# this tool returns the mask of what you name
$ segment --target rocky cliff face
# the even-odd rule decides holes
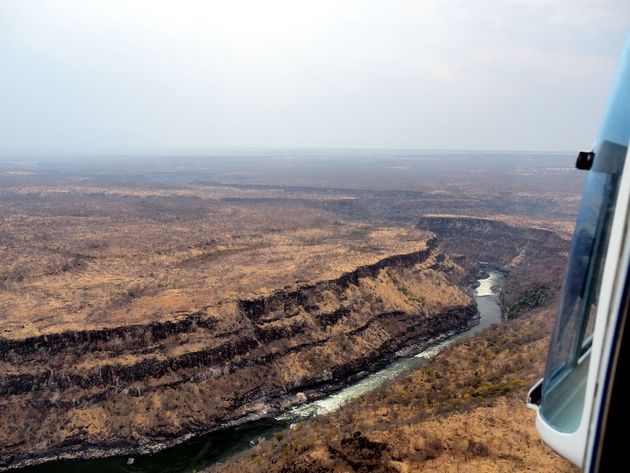
[[[477,261],[487,262],[496,266],[510,268],[521,262],[525,257],[546,255],[552,257],[559,251],[567,250],[567,242],[552,231],[528,227],[519,227],[495,220],[470,217],[452,217],[430,216],[421,218],[416,227],[430,230],[439,236],[445,248],[455,254],[464,254],[468,257]]]
[[[483,262],[509,272],[508,277],[501,293],[501,300],[506,316],[511,317],[516,316],[524,310],[540,306],[552,299],[553,295],[559,291],[563,278],[564,266],[555,262],[565,261],[569,246],[568,240],[549,230],[511,225],[497,220],[469,217],[429,216],[421,218],[417,225],[418,228],[428,230],[438,235],[446,251],[453,255],[463,255],[477,262]]]
[[[0,338],[0,416],[5,422],[0,428],[0,468],[66,456],[89,456],[119,453],[148,452],[210,430],[277,413],[284,408],[342,385],[349,376],[372,370],[410,344],[422,345],[469,327],[477,315],[476,305],[465,289],[472,281],[472,267],[447,257],[435,238],[422,251],[389,257],[371,265],[363,266],[338,278],[289,290],[279,290],[265,297],[206,307],[194,312],[175,313],[170,321],[95,330],[70,332],[13,340]]]

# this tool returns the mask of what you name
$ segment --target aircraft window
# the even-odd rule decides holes
[[[563,432],[572,432],[578,427],[581,416],[592,335],[595,323],[600,285],[610,229],[626,147],[605,140],[596,150],[593,164],[586,181],[573,239],[569,262],[564,283],[560,309],[551,343],[543,387],[543,399],[541,413],[551,425]]]
[[[590,350],[604,263],[619,184],[630,138],[630,88],[626,87],[630,79],[630,60],[628,55],[622,64],[614,87],[593,154],[583,155],[578,165],[585,169],[589,169],[574,233],[559,311],[551,341],[543,385],[540,412],[550,426],[562,432],[574,432],[579,426],[582,416],[590,356]]]

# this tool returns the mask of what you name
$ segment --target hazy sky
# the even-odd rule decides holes
[[[142,147],[157,149],[192,149],[218,147],[334,147],[449,149],[573,150],[591,145],[623,42],[630,29],[630,0],[398,0],[176,1],[0,0],[0,147],[87,152]]]

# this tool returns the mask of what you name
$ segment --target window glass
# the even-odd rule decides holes
[[[554,428],[564,432],[572,432],[578,427],[581,419],[590,348],[597,309],[600,285],[620,178],[628,146],[603,139],[596,147],[592,169],[588,172],[573,238],[558,316],[552,337],[545,375],[541,413]],[[619,127],[616,121],[605,120],[605,123],[614,124],[612,130],[615,137],[619,136]],[[626,128],[630,130],[630,107],[621,107],[628,115],[625,120]],[[625,101],[630,101],[630,96],[626,93]],[[601,131],[606,136],[607,128]]]
[[[589,172],[584,188],[581,206],[575,228],[570,256],[563,288],[561,303],[548,357],[543,394],[542,415],[557,429],[566,432],[575,431],[581,418],[588,361],[588,352],[591,342],[603,267],[621,172],[626,148],[610,142],[604,142],[596,149],[593,167]]]
[[[594,151],[594,160],[586,180],[573,238],[556,325],[551,340],[542,393],[541,414],[552,427],[563,432],[573,432],[579,425],[582,415],[591,344],[604,264],[618,189],[630,135],[630,39],[625,46],[620,66]]]

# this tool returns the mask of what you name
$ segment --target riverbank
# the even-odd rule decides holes
[[[578,470],[546,447],[539,439],[535,429],[535,413],[525,406],[524,400],[527,389],[542,373],[549,333],[553,324],[553,306],[549,304],[470,336],[460,343],[451,344],[410,374],[344,405],[336,411],[299,423],[292,429],[279,433],[223,464],[214,466],[210,471],[232,473],[325,472],[330,471],[449,472],[548,471],[574,473]]]
[[[131,456],[152,453],[202,434],[277,415],[296,405],[338,389],[395,359],[401,350],[413,344],[420,348],[468,328],[478,311],[466,289],[475,271],[466,260],[455,261],[445,254],[435,237],[417,243],[418,252],[394,255],[343,274],[339,278],[282,289],[257,298],[239,300],[219,311],[210,305],[196,312],[173,314],[173,321],[31,338],[4,344],[0,356],[4,374],[0,378],[0,412],[8,428],[0,429],[0,467],[16,467],[54,458],[84,458],[112,454]]]
[[[293,422],[317,413],[305,414],[313,404],[326,399],[330,394],[349,389],[366,378],[371,382],[370,373],[376,372],[401,359],[408,360],[409,353],[424,352],[479,325],[479,317],[473,316],[460,329],[452,330],[432,338],[421,337],[417,340],[411,340],[410,345],[400,350],[388,353],[365,364],[365,369],[344,379],[334,379],[293,395],[270,399],[267,405],[260,405],[257,411],[201,434],[190,434],[164,441],[141,446],[120,445],[103,448],[84,448],[79,455],[74,449],[49,457],[43,457],[18,463],[9,470],[25,473],[79,473],[88,469],[93,473],[135,472],[148,473],[158,472],[185,473],[209,466],[250,446],[251,442],[285,428]],[[403,369],[405,373],[417,365],[414,361]],[[129,464],[129,458],[133,458],[133,463]],[[305,399],[313,401],[304,404]],[[226,442],[226,437],[233,440]],[[239,438],[244,434],[246,438]]]
[[[472,320],[468,329],[456,333],[446,334],[430,344],[420,347],[416,345],[405,348],[397,353],[398,358],[386,367],[371,374],[356,383],[350,385],[338,392],[322,399],[294,408],[282,417],[293,422],[316,415],[324,414],[335,411],[351,400],[375,390],[392,381],[409,373],[435,356],[442,350],[453,343],[482,331],[491,326],[502,322],[502,314],[498,299],[499,291],[505,280],[505,272],[489,267],[481,269],[474,292],[479,312],[479,316]]]
[[[388,354],[370,365],[371,372],[364,371],[348,378],[292,397],[293,407],[289,404],[259,413],[261,417],[227,429],[220,429],[215,432],[188,440],[181,444],[150,455],[139,456],[132,451],[121,452],[117,457],[82,461],[59,461],[21,470],[28,473],[63,472],[73,473],[90,469],[91,473],[110,472],[131,472],[152,473],[162,472],[179,473],[195,471],[226,460],[233,455],[250,447],[251,443],[279,432],[291,424],[313,416],[331,412],[357,397],[372,391],[412,371],[457,339],[475,332],[479,326],[484,326],[500,321],[500,309],[496,302],[496,293],[486,294],[484,290],[484,282],[490,279],[494,289],[503,281],[501,272],[490,269],[480,274],[475,299],[478,305],[481,301],[488,303],[479,317],[470,319],[468,325],[459,331],[450,331],[428,340],[416,340],[403,349]],[[127,465],[130,457],[134,459],[132,465]],[[305,398],[312,401],[304,403]]]

